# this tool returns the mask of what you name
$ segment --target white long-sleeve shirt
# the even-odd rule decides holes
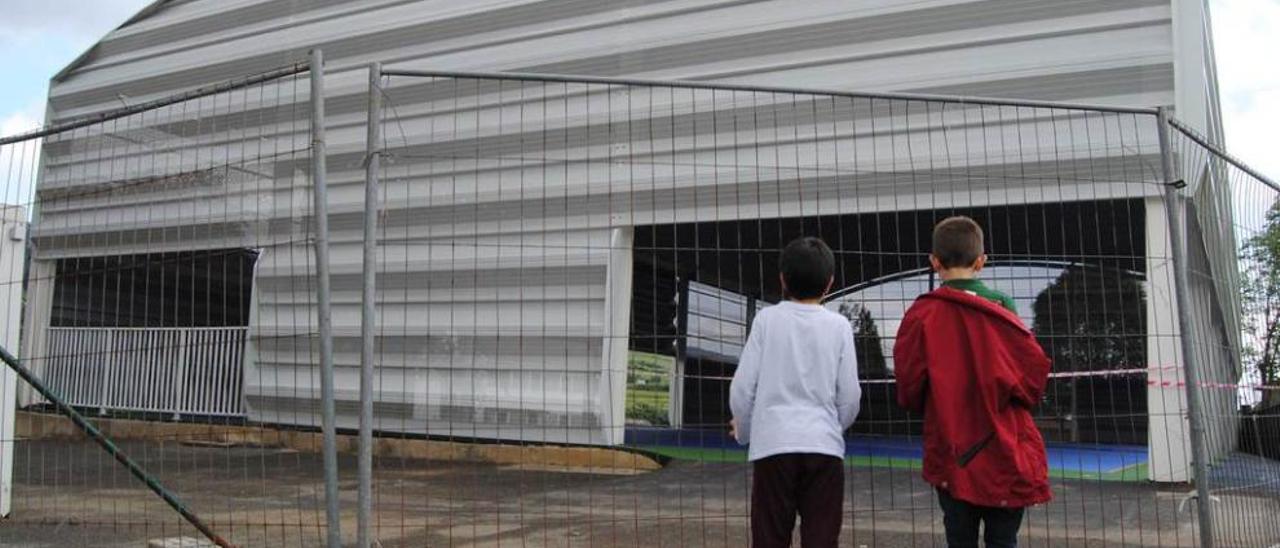
[[[760,311],[754,321],[730,387],[730,407],[736,421],[739,442],[749,445],[748,458],[752,461],[783,453],[817,453],[843,458],[845,447],[843,433],[855,420],[859,411],[861,392],[858,382],[854,338],[849,320],[820,306],[785,301]]]

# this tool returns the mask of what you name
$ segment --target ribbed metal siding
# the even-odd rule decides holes
[[[402,68],[534,71],[728,81],[847,89],[952,92],[1149,106],[1173,101],[1171,3],[1025,0],[901,2],[689,0],[653,1],[548,0],[504,1],[377,0],[340,2],[199,0],[174,3],[112,34],[52,87],[50,105],[54,119],[75,116],[141,100],[294,62],[311,46],[322,46],[333,70],[329,96],[336,357],[343,426],[354,426],[358,357],[359,238],[365,92],[359,66],[374,59]],[[598,182],[621,176],[583,162],[517,192],[498,183],[533,167],[494,166],[478,179],[466,168],[401,161],[387,179],[386,244],[380,252],[381,337],[380,428],[479,436],[601,443],[602,410],[621,394],[601,393],[609,228],[628,224],[745,216],[814,214],[818,197],[839,194],[839,179],[782,177],[786,167],[662,175],[629,172],[630,184],[601,193]],[[313,331],[307,250],[301,246],[268,250],[258,264],[253,369],[247,373],[250,411],[258,420],[314,424],[315,351],[279,337]],[[1119,183],[1142,166],[1078,159],[1096,174],[1112,173],[1116,185],[1038,187],[1011,184],[995,164],[988,184],[959,196],[922,189],[947,174],[926,171],[929,148],[919,157],[899,157],[858,180],[859,199],[837,204],[841,211],[930,206],[936,199],[978,202],[1053,200],[1143,194],[1142,185]],[[158,190],[126,200],[80,201],[42,212],[43,257],[128,253],[135,238],[85,238],[85,229],[153,230],[157,221],[183,227],[193,206],[182,192]],[[225,217],[198,240],[165,239],[178,248],[223,247],[246,234],[288,241],[304,231],[305,213],[287,204],[306,204],[306,166],[279,162],[225,183],[245,191],[232,203],[208,204],[209,213]],[[495,108],[457,114],[401,104],[398,110],[412,127],[471,115],[488,120],[476,136],[403,135],[409,144],[436,153],[470,147],[524,146],[512,126],[494,123]],[[730,135],[689,111],[656,149]],[[774,135],[731,135],[743,149],[782,149],[804,166],[821,159],[799,157]],[[831,151],[880,148],[899,135],[884,125],[878,139],[832,138]],[[581,133],[554,153],[565,158],[620,154],[594,148]],[[765,181],[778,185],[786,199],[727,200]],[[797,115],[782,122],[809,136],[827,129]],[[1059,170],[1073,161],[1069,151],[1023,172]],[[424,100],[429,95],[398,78],[393,93]],[[835,120],[864,122],[874,112],[823,112]],[[54,162],[46,181],[74,179],[74,169]],[[904,192],[901,169],[915,165],[913,192]],[[545,123],[580,128],[584,121],[548,115]],[[717,153],[691,151],[686,160],[715,163]],[[1155,144],[1144,127],[1129,143]],[[148,219],[149,226],[121,227],[123,219]],[[978,130],[1008,137],[1017,129],[1008,127]],[[446,178],[451,186],[445,194],[429,191]],[[983,161],[953,157],[976,171]],[[949,138],[965,140],[989,136],[962,132]],[[725,96],[716,110],[733,108],[733,97]],[[415,238],[414,245],[397,246],[396,238]]]

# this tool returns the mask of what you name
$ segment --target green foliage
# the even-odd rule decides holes
[[[654,426],[666,426],[670,424],[668,413],[668,405],[669,397],[667,392],[629,391],[626,409],[627,420],[639,422]]]
[[[1067,269],[1048,287],[1038,295],[1033,306],[1034,318],[1033,328],[1040,343],[1052,360],[1054,371],[1101,371],[1145,366],[1147,345],[1145,296],[1140,280],[1121,271],[1096,267],[1073,267]]]
[[[1122,271],[1096,267],[1072,267],[1063,271],[1055,281],[1038,295],[1033,305],[1034,319],[1033,328],[1040,343],[1053,362],[1053,371],[1097,371],[1146,367],[1147,350],[1145,294],[1138,278]],[[1051,384],[1043,405],[1054,415],[1061,417],[1076,417],[1081,398],[1077,379],[1070,379],[1066,385]],[[1070,441],[1079,441],[1079,422],[1071,421]]]
[[[1244,354],[1246,365],[1259,372],[1262,383],[1268,385],[1280,385],[1280,201],[1276,201],[1267,212],[1263,229],[1246,240],[1243,246],[1241,256],[1242,301],[1244,314],[1245,344]]]
[[[626,416],[629,421],[636,421],[654,425],[669,425],[668,409],[670,381],[675,362],[672,357],[639,352],[631,352],[629,358],[626,403]]]
[[[887,363],[878,329],[870,310],[859,304],[847,301],[840,304],[839,313],[848,319],[854,332],[855,342],[855,350],[858,361],[859,379],[881,379],[889,377]]]

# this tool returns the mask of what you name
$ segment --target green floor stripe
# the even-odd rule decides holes
[[[744,463],[748,460],[746,450],[657,446],[631,446],[634,448],[677,460],[698,462],[721,463]],[[1142,482],[1148,480],[1148,467],[1145,462],[1118,469],[1104,472],[1098,472],[1075,470],[1051,469],[1049,474],[1052,479],[1063,479],[1126,482]],[[922,467],[921,459],[877,456],[852,456],[845,459],[850,465],[871,468],[885,468],[917,470]]]

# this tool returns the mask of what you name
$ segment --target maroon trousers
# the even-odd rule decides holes
[[[843,460],[832,456],[816,454],[781,454],[754,461],[751,513],[753,548],[786,548],[791,546],[792,534],[797,514],[801,522],[801,544],[803,548],[833,548],[837,546],[842,520],[844,481]]]

